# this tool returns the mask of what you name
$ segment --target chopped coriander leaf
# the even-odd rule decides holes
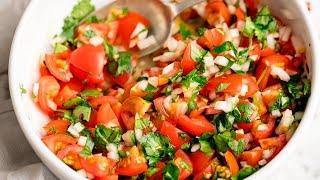
[[[50,133],[55,134],[57,132],[57,128],[55,127],[51,127],[49,130]]]
[[[86,106],[84,106],[80,105],[76,107],[73,111],[73,116],[78,119],[88,121],[90,120],[91,110],[91,108]]]
[[[148,84],[145,90],[147,92],[152,93],[157,91],[159,89],[150,84]]]
[[[112,143],[118,144],[121,140],[121,131],[118,127],[108,128],[103,125],[97,125],[95,129],[94,135],[95,133],[95,140],[94,138],[95,143],[103,146],[104,148],[107,144]]]
[[[290,105],[290,98],[286,96],[284,92],[282,91],[281,91],[276,101],[269,109],[270,113],[271,112],[274,110],[282,110],[286,108]]]
[[[255,29],[255,25],[252,21],[250,17],[246,17],[246,21],[244,31],[243,29],[243,33],[247,36],[251,38],[254,36]]]
[[[124,7],[123,9],[122,7],[121,14],[122,16],[126,16],[129,12],[129,11],[128,7]]]
[[[251,121],[251,117],[255,111],[253,107],[249,104],[245,103],[239,103],[238,107],[233,110],[232,113],[232,114],[235,118],[236,122],[244,122],[249,123]]]
[[[179,168],[171,161],[170,160],[164,168],[162,173],[163,177],[164,180],[178,180],[179,176]]]
[[[240,141],[232,140],[231,142],[231,140],[227,142],[229,147],[230,147],[230,148],[235,154],[236,155],[238,156],[239,155],[245,150],[245,141],[242,139],[238,140]]]
[[[84,21],[87,23],[98,23],[100,21],[97,16],[92,16],[90,17]]]
[[[233,141],[237,141],[235,139],[236,135],[234,131],[225,131],[225,132],[214,135],[214,139],[216,147],[216,149],[220,152],[225,152],[230,148],[234,151],[238,152],[243,151],[243,143],[241,142],[237,142],[237,144]]]
[[[213,50],[213,51],[215,54],[219,54],[232,50],[235,55],[237,55],[237,50],[234,44],[230,41],[227,41],[225,42],[219,46],[215,47]]]
[[[199,74],[198,70],[194,70],[192,71],[188,74],[182,78],[181,84],[184,86],[188,88],[192,82],[194,82],[198,83],[200,87],[202,87],[206,85],[208,81],[205,77],[199,75]]]
[[[230,83],[220,83],[216,88],[216,92],[218,93],[223,91],[224,90],[229,87]]]
[[[190,147],[190,143],[185,143],[183,144],[182,144],[180,148],[183,150],[188,150]]]
[[[92,154],[92,151],[94,147],[94,143],[91,137],[90,132],[86,127],[81,133],[87,137],[87,140],[85,145],[83,149],[79,154],[81,155],[79,156],[86,157]]]
[[[204,27],[200,27],[199,29],[198,27],[197,34],[199,36],[203,36],[205,32],[207,29]]]
[[[195,43],[192,42],[191,45],[190,50],[191,48],[190,52],[191,50],[191,58],[197,62],[202,62],[204,57],[204,56],[209,52],[205,50],[200,47]]]
[[[173,145],[171,145],[168,138],[159,134],[158,132],[152,132],[148,134],[144,136],[143,136],[141,140],[142,150],[150,166],[156,166],[154,165],[165,157],[172,158],[174,154],[174,149]]]
[[[139,119],[135,121],[135,129],[144,129],[150,127],[151,123],[151,121],[147,119]]]
[[[182,78],[183,73],[181,71],[177,73],[173,76],[169,78],[169,81],[172,83],[176,82],[181,76]]]
[[[114,58],[115,54],[116,54],[118,53],[116,49],[117,48],[115,48],[110,44],[108,42],[104,41],[104,43],[103,43],[105,51],[108,57],[109,61],[114,60]]]
[[[89,38],[95,37],[96,35],[94,31],[92,30],[88,30],[84,33],[84,37],[85,36]]]
[[[186,39],[191,37],[191,32],[184,23],[181,23],[180,26],[179,30],[184,40],[186,40]]]
[[[188,112],[190,112],[194,109],[198,108],[198,106],[196,100],[197,97],[200,91],[200,88],[195,88],[197,89],[194,89],[188,103]]]
[[[257,169],[250,166],[246,166],[242,168],[236,175],[231,177],[231,180],[242,180],[249,176],[255,172],[257,171]]]
[[[22,94],[26,94],[27,93],[27,89],[24,88],[22,84],[19,85],[20,89],[20,93]]]
[[[82,98],[93,97],[98,97],[102,95],[101,91],[100,91],[97,89],[87,89],[85,90],[81,92],[80,91],[80,95]]]
[[[62,30],[64,31],[60,34],[64,37],[70,42],[73,43],[74,33],[75,29],[83,19],[89,15],[89,14],[95,10],[95,7],[91,4],[91,0],[80,0],[76,6],[74,6],[70,16],[66,17],[64,20],[64,24]]]
[[[181,140],[186,140],[187,134],[183,132],[179,132],[178,134],[179,138],[183,139]]]
[[[64,103],[63,104],[64,107],[71,107],[84,104],[88,104],[88,102],[84,99],[80,97],[76,97],[71,99],[70,99]]]
[[[212,155],[213,153],[213,151],[211,147],[209,142],[202,140],[199,141],[200,145],[200,151],[204,152],[206,155]]]
[[[148,77],[142,76],[138,78],[137,81],[137,82],[145,80],[148,80]]]
[[[235,116],[232,115],[228,113],[226,114],[227,113],[223,113],[214,117],[214,122],[217,128],[218,132],[221,132],[219,133],[232,129],[234,121],[235,121]]]
[[[56,43],[54,49],[54,53],[57,54],[62,53],[68,50],[69,50],[68,47],[60,43]]]
[[[184,169],[185,169],[190,172],[194,171],[193,170],[192,166],[183,160],[181,159],[180,163],[179,161],[181,167]]]
[[[131,60],[131,53],[127,52],[120,52],[119,54],[118,65],[116,73],[116,76],[122,75],[125,72],[131,71],[132,67]]]
[[[154,167],[149,167],[146,173],[146,176],[149,177],[153,176],[155,174],[160,171],[160,168]]]
[[[78,122],[78,120],[72,116],[72,111],[70,110],[63,110],[59,109],[57,110],[60,114],[61,112],[61,116],[59,113],[59,117],[63,118],[67,120],[72,124],[74,124]]]

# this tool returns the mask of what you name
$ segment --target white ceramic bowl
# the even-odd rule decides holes
[[[25,12],[17,29],[12,46],[11,51],[9,69],[9,73],[10,91],[15,112],[21,127],[26,137],[36,153],[41,159],[55,175],[62,179],[82,179],[78,174],[58,159],[41,141],[41,133],[43,125],[46,123],[48,118],[38,108],[33,102],[31,98],[32,86],[39,78],[39,58],[41,54],[49,50],[51,37],[55,34],[59,33],[63,24],[63,19],[68,15],[76,1],[56,0],[32,0]],[[312,80],[312,93],[310,98],[302,121],[293,137],[282,151],[268,164],[249,178],[267,179],[271,175],[280,171],[276,167],[281,166],[281,162],[286,160],[292,150],[299,145],[299,141],[303,139],[303,133],[308,130],[309,123],[314,119],[314,115],[318,105],[319,95],[315,89],[320,87],[320,64],[319,51],[320,47],[317,34],[308,14],[307,10],[302,0],[266,0],[265,3],[269,4],[273,12],[285,22],[289,24],[293,27],[294,32],[303,38],[307,46],[307,54]],[[107,0],[94,0],[94,4],[99,8],[104,4],[111,2]],[[20,94],[20,85],[28,89],[28,94]],[[288,20],[283,14],[284,11],[293,15],[294,19]],[[283,166],[281,171],[286,171]]]

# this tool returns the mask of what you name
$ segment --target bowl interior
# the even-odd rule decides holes
[[[46,165],[59,177],[63,179],[81,178],[71,169],[58,160],[45,146],[41,141],[42,128],[48,119],[46,115],[40,111],[33,101],[31,97],[33,83],[37,82],[39,75],[39,60],[42,54],[52,50],[50,44],[52,37],[56,34],[60,33],[64,18],[68,15],[76,1],[54,0],[33,0],[30,4],[25,13],[16,32],[14,42],[12,46],[9,72],[10,90],[16,114],[22,129],[35,151]],[[314,88],[318,81],[316,68],[319,72],[318,64],[315,60],[317,55],[313,47],[318,46],[314,40],[315,36],[311,28],[310,21],[306,21],[306,9],[304,9],[303,4],[293,0],[267,0],[263,2],[269,4],[273,12],[280,18],[291,26],[295,34],[300,35],[304,40],[307,47],[307,55]],[[315,106],[314,99],[316,95],[313,92],[308,105],[308,109],[298,131],[302,130],[304,122],[311,118],[314,113]],[[92,0],[97,8],[113,1]],[[294,19],[289,19],[283,14],[284,10],[294,15]],[[28,90],[28,94],[21,94],[20,89],[22,87]]]

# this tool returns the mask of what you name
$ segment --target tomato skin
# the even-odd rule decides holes
[[[103,73],[103,68],[106,62],[104,48],[102,45],[97,46],[89,45],[84,45],[75,50],[71,53],[70,60],[70,64],[75,67],[84,72],[94,76],[101,76]]]
[[[200,173],[207,167],[210,165],[212,159],[212,155],[207,155],[201,151],[196,151],[189,156],[193,166],[193,175],[196,175]]]
[[[70,88],[68,87],[70,86],[66,86],[64,87],[63,87],[61,91],[59,93],[54,99],[54,101],[57,105],[58,107],[62,107],[64,103],[68,101],[68,100],[76,97],[79,92],[75,91],[74,91]]]
[[[143,155],[141,155],[137,147],[135,146],[133,146],[129,151],[129,157],[127,157],[121,160],[118,164],[116,171],[117,174],[125,176],[135,176],[144,172],[147,171],[148,167]]]
[[[214,174],[214,171],[210,163],[204,170],[199,173],[195,175],[194,176],[193,180],[201,180],[206,179],[205,176],[207,174]]]
[[[260,146],[265,150],[266,149],[270,149],[275,148],[275,149],[271,157],[266,160],[270,160],[272,159],[280,152],[287,142],[286,135],[284,134],[282,134],[276,137],[273,137],[264,139],[260,139],[259,142]]]
[[[83,150],[83,147],[79,145],[75,144],[76,145],[71,145],[67,146],[63,149],[61,150],[57,153],[57,157],[62,160],[65,160],[65,157],[67,161],[64,163],[66,163],[73,168],[77,170],[82,168],[81,164],[80,159],[79,153]],[[70,164],[68,164],[69,161],[67,160],[72,160],[69,162],[73,162]]]
[[[257,10],[257,6],[260,0],[244,0],[245,3],[250,10],[252,10],[256,11]]]
[[[239,169],[239,166],[236,158],[229,150],[225,153],[224,157],[225,155],[225,159],[232,175],[236,175],[238,173]]]
[[[231,16],[229,12],[228,8],[223,1],[209,1],[206,7],[206,13],[209,15],[216,14],[222,17],[223,17],[224,21],[228,24],[230,24],[231,20]],[[208,18],[209,24],[212,25],[213,25],[213,21],[212,23],[209,19],[211,18]]]
[[[45,62],[47,67],[51,74],[61,81],[66,82],[70,81],[70,80],[72,77],[72,75],[69,69],[69,62],[65,60],[62,60],[58,59],[53,55],[46,54],[45,57]],[[59,67],[63,65],[59,65],[57,61],[63,62],[65,67]]]
[[[246,17],[246,16],[242,9],[241,8],[237,8],[235,14],[237,18],[237,21],[245,21]]]
[[[112,174],[111,170],[115,167],[116,163],[116,162],[104,156],[98,155],[91,155],[87,157],[81,157],[80,160],[82,166],[84,170],[95,176],[100,177],[104,177]]]
[[[229,86],[221,91],[221,92],[226,93],[233,95],[236,95],[240,93],[241,92],[242,84],[246,84],[248,87],[248,91],[245,96],[246,97],[251,97],[258,91],[258,87],[256,84],[255,78],[253,76],[249,75],[241,74],[243,75],[237,74],[231,74],[229,75],[222,76],[218,77],[215,77],[209,80],[208,84],[203,88],[202,92],[205,93],[213,91],[215,92],[217,87],[222,83],[227,83],[230,85]]]
[[[107,76],[115,83],[121,86],[121,87],[125,87],[126,84],[131,77],[131,74],[127,72],[122,73],[124,74],[114,77],[116,76],[114,76],[109,73],[107,73]]]
[[[67,146],[68,145],[76,144],[76,140],[72,137],[64,134],[54,134],[52,135],[44,136],[42,139],[42,140],[51,151],[55,153],[60,150]],[[62,144],[59,144],[60,143]]]
[[[138,23],[141,23],[148,27],[149,23],[148,19],[147,19],[138,13],[134,12],[130,12],[124,17],[119,19],[119,25],[118,34],[117,36],[121,39],[122,45],[123,45],[127,48],[129,48],[130,41],[130,37],[135,28]]]
[[[200,45],[208,47],[206,48],[212,49],[213,47],[221,45],[223,43],[224,39],[225,38],[223,33],[219,30],[215,28],[214,29],[206,30],[203,36],[198,39],[197,41],[199,44]]]
[[[192,170],[191,171],[187,169],[183,168],[183,165],[181,165],[181,161],[184,161],[184,163],[188,164],[191,168],[192,169],[192,163],[189,157],[188,156],[183,150],[179,149],[180,150],[176,151],[175,155],[174,162],[178,167],[180,172],[179,175],[179,180],[181,180],[185,179],[192,174]]]
[[[264,103],[269,107],[273,106],[273,104],[277,101],[278,97],[282,90],[282,86],[279,84],[278,84],[265,88],[263,92],[262,93],[262,98]]]
[[[107,127],[111,126],[109,125],[116,126],[120,127],[120,125],[117,117],[111,107],[110,104],[106,103],[107,104],[103,104],[99,109],[97,115],[97,124],[102,124],[106,126]]]
[[[185,115],[181,115],[178,119],[178,124],[181,129],[193,135],[194,136],[199,136],[206,132],[214,132],[215,130],[215,126],[208,121],[204,116],[201,116],[190,118],[189,117]]]
[[[191,140],[189,136],[186,134],[185,133],[185,138],[181,138],[179,135],[179,133],[183,133],[182,131],[177,128],[169,122],[168,121],[164,121],[162,124],[160,131],[161,134],[168,137],[170,141],[171,144],[175,146],[176,149],[180,149],[181,145],[182,145],[190,141]]]
[[[104,81],[104,77],[103,74],[99,75],[100,76],[96,75],[92,75],[77,68],[72,65],[71,64],[70,69],[72,73],[72,74],[84,82],[89,84],[89,85],[102,83]]]
[[[246,132],[250,131],[252,129],[253,125],[253,124],[251,121],[250,123],[240,122],[241,123],[237,123],[237,127],[244,130]]]
[[[70,124],[69,121],[62,119],[56,119],[58,120],[53,120],[49,121],[49,123],[45,125],[44,130],[45,128],[46,134],[47,135],[63,133],[67,133],[66,132]]]
[[[109,175],[107,176],[99,177],[95,177],[94,180],[118,180],[119,179],[118,175]]]
[[[92,107],[94,108],[98,108],[100,105],[108,103],[111,105],[113,105],[117,103],[119,101],[113,96],[99,96],[101,97],[94,98],[89,101]]]
[[[123,111],[122,113],[121,111],[121,118],[123,122],[124,126],[127,130],[134,130],[135,124],[135,120],[133,116],[131,116],[129,112],[127,112]]]
[[[191,54],[191,43],[193,42],[189,42],[187,46],[184,52],[184,53],[183,57],[181,61],[181,65],[183,70],[183,74],[186,75],[192,71],[196,66],[196,62],[192,59]]]
[[[153,100],[154,105],[156,110],[161,114],[165,116],[167,118],[169,118],[170,117],[169,112],[168,113],[164,106],[164,102],[165,98],[164,96],[161,97],[157,98]]]
[[[147,177],[148,180],[161,180],[162,178],[162,172],[165,166],[165,163],[161,162],[158,162],[156,165],[157,168],[159,168],[159,171],[150,177]]]
[[[247,162],[250,166],[255,167],[257,166],[259,161],[262,159],[263,151],[260,147],[256,147],[258,148],[255,148],[251,150],[242,152],[239,158],[240,158],[241,161],[243,161]]]
[[[59,92],[60,86],[56,79],[52,76],[44,76],[40,78],[39,83],[39,87],[38,96],[39,104],[42,110],[48,114],[52,114],[55,109],[51,109],[53,108],[49,106],[49,103],[54,104],[53,99],[53,98],[57,96]]]
[[[260,125],[264,124],[260,121],[262,120],[257,120],[253,121],[253,127],[251,131],[252,134],[255,139],[262,139],[267,138],[271,136],[274,130],[275,126],[276,119],[270,115],[269,115],[265,118],[267,118],[267,125],[266,123],[267,128],[263,130],[258,130]]]

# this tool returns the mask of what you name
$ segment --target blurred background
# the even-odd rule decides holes
[[[0,125],[0,179],[17,180],[15,179],[28,180],[56,179],[46,167],[39,160],[29,145],[20,129],[12,108],[8,87],[8,79],[7,70],[10,48],[15,29],[23,12],[27,6],[30,0],[0,0]],[[319,113],[314,119],[312,126],[309,131],[305,133],[303,142],[300,142],[293,154],[288,155],[287,161],[282,163],[272,179],[306,179],[311,180],[316,179],[320,179],[320,152],[319,154],[320,145],[319,141],[320,137],[319,129],[320,125],[320,120],[316,117],[320,117],[320,107],[319,109]],[[314,24],[319,28],[319,39],[320,37],[320,0],[300,0],[306,2],[310,9],[310,12],[314,20]],[[32,36],[36,37],[36,32]],[[25,47],[29,48],[33,47]]]

